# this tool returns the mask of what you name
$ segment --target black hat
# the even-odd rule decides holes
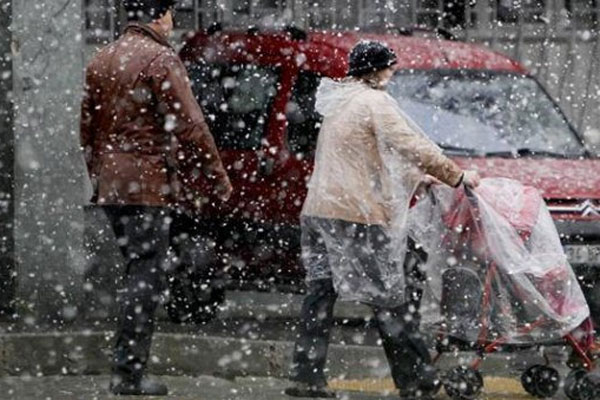
[[[353,49],[349,57],[349,67],[348,76],[358,76],[388,68],[397,62],[397,58],[394,52],[382,43],[375,41],[360,41]]]
[[[122,0],[124,8],[127,13],[127,17],[129,21],[138,21],[147,23],[160,18],[175,6],[177,0]]]

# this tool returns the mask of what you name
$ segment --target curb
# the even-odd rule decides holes
[[[242,376],[262,376],[283,378],[287,376],[294,343],[283,341],[254,340],[185,334],[155,333],[149,364],[149,372],[158,375],[215,375],[227,378]],[[84,331],[64,333],[13,333],[0,335],[0,376],[29,375],[34,376],[104,374],[110,372],[110,356],[113,339],[113,331],[98,332]],[[362,379],[371,378],[380,379],[389,377],[389,370],[383,349],[373,346],[331,344],[329,352],[327,374],[333,379]],[[535,354],[529,353],[524,357],[511,353],[490,355],[482,365],[481,373],[496,376],[515,376],[515,371],[521,370],[526,360],[530,365],[535,362]],[[442,369],[447,369],[472,357],[473,353],[464,352],[456,355],[448,354],[442,357],[438,365]]]

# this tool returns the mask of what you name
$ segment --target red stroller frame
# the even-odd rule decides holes
[[[498,351],[511,339],[503,335],[489,342],[488,337],[490,327],[488,321],[492,311],[491,291],[493,283],[498,273],[498,265],[485,255],[481,258],[487,261],[481,303],[481,312],[479,322],[479,331],[474,347],[477,352],[477,358],[468,366],[460,366],[453,369],[445,375],[444,386],[448,395],[457,400],[469,400],[477,397],[483,387],[483,379],[478,370],[485,356]],[[588,353],[594,341],[592,324],[589,318],[579,327],[587,332],[584,340],[578,340],[572,331],[563,337],[564,342],[571,346],[584,368],[572,370],[565,381],[564,390],[570,400],[590,400],[600,398],[600,385],[595,384],[587,372],[594,370],[594,363]],[[481,219],[474,194],[467,187],[456,192],[455,203],[459,210],[442,217],[449,228],[456,228],[460,225],[470,227],[460,231],[474,235],[467,237],[471,242],[483,239],[480,223]],[[539,398],[551,397],[559,390],[560,378],[558,371],[548,365],[550,361],[546,360],[546,365],[535,365],[527,369],[521,376],[522,385],[527,392]],[[518,332],[525,335],[545,323],[545,318],[541,316],[536,320],[520,328]],[[524,243],[531,236],[531,224],[515,227]],[[529,204],[533,207],[524,207],[521,221],[531,221],[535,219],[535,204]],[[450,337],[446,332],[441,331],[436,341],[440,344]],[[444,352],[443,346],[438,346],[437,353],[433,360],[434,365]],[[529,346],[519,345],[519,347],[536,347],[542,344],[533,344]],[[532,200],[538,196],[531,196]]]

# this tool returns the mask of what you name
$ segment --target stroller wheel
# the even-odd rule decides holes
[[[556,369],[542,365],[534,365],[527,369],[521,376],[521,382],[524,389],[530,394],[537,397],[542,398],[552,397],[558,391],[560,382],[560,375]]]
[[[523,372],[521,376],[521,381],[522,385],[526,392],[530,394],[535,395],[536,390],[535,377],[537,369],[542,365],[533,365]]]
[[[446,374],[444,386],[446,392],[452,399],[459,400],[473,400],[479,395],[483,387],[483,379],[479,371],[469,367],[460,366],[451,370]]]
[[[583,369],[577,369],[572,371],[571,371],[565,380],[564,389],[565,393],[570,400],[591,400],[596,399],[599,394],[600,390],[588,376],[588,372]]]

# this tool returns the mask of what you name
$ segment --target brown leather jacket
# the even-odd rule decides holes
[[[208,186],[197,180],[206,180],[214,190],[230,185],[211,134],[192,92],[184,65],[164,37],[146,25],[130,24],[121,38],[100,50],[87,67],[85,92],[81,112],[81,143],[94,190],[93,203],[159,206],[169,206],[184,201],[193,202],[206,193],[194,193],[191,188]]]

